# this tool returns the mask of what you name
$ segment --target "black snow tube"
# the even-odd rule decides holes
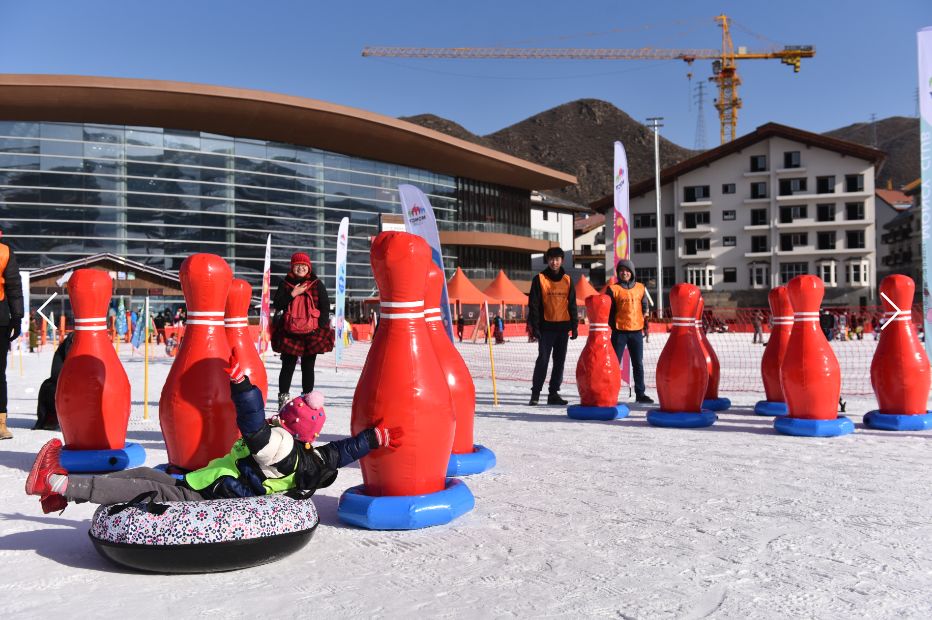
[[[296,499],[280,494],[246,498],[156,503],[145,494],[128,503],[98,507],[93,517],[89,536],[100,555],[117,564],[139,570],[160,573],[201,573],[237,570],[276,561],[299,550],[310,541],[318,524],[317,512],[311,499]]]

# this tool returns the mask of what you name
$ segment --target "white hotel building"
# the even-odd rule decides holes
[[[661,171],[661,250],[665,290],[683,280],[701,287],[708,306],[766,307],[768,290],[804,273],[819,275],[826,284],[825,304],[856,305],[876,302],[876,266],[874,185],[875,171],[885,156],[878,150],[769,122],[751,133]],[[658,253],[655,182],[653,178],[630,187],[632,259],[638,269],[637,277],[648,286],[656,287]],[[606,196],[591,205],[595,210],[608,213],[612,208],[612,196]],[[607,264],[612,265],[612,244],[607,244]]]

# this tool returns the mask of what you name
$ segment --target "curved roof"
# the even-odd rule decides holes
[[[307,146],[364,158],[400,164],[434,172],[527,189],[558,189],[576,183],[576,177],[391,117],[322,101],[255,90],[203,85],[183,82],[86,76],[0,74],[0,120],[76,122],[149,126],[207,132]]]
[[[487,296],[491,301],[508,304],[528,305],[528,296],[519,290],[516,286],[506,275],[501,268],[495,279],[484,289],[483,294]]]

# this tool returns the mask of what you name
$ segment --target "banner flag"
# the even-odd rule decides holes
[[[925,346],[928,354],[932,357],[932,339],[930,335],[932,327],[932,299],[929,289],[932,278],[932,26],[921,29],[918,33],[918,63],[920,118],[920,159],[921,180],[919,196],[919,206],[922,230],[922,263],[923,305]]]
[[[23,305],[24,314],[21,323],[21,335],[22,333],[27,339],[30,331],[29,327],[31,319],[30,304],[30,271],[19,271],[22,285]],[[20,338],[19,348],[22,353],[23,347],[23,338]]]
[[[270,287],[271,267],[270,263],[271,255],[271,234],[268,234],[263,269],[263,274],[261,298],[260,313],[260,326],[258,340],[258,350],[260,354],[264,354],[268,348],[270,339]]]
[[[630,259],[630,211],[629,197],[628,164],[625,149],[620,141],[614,141],[614,163],[613,167],[614,177],[613,183],[614,191],[613,239],[614,257],[610,267],[606,265],[606,275],[613,273],[619,260],[625,260]],[[621,363],[621,376],[625,384],[631,386],[631,368],[629,351],[626,346]]]
[[[346,279],[346,270],[349,218],[344,216],[340,222],[337,236],[336,253],[336,292],[335,325],[336,332],[335,343],[335,365],[339,367],[344,347]]]
[[[440,307],[442,321],[449,338],[453,343],[453,326],[441,249],[438,230],[433,210],[425,194],[418,188],[412,185],[403,184],[398,187],[407,232],[417,235],[425,239],[431,248],[433,260],[444,275],[444,281]]]
[[[128,325],[123,297],[120,295],[118,304],[115,325],[116,332],[121,336],[125,335],[128,330]]]

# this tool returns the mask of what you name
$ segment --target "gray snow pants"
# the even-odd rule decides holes
[[[89,502],[100,504],[113,504],[127,502],[145,492],[156,491],[154,501],[164,502],[171,501],[201,501],[205,499],[200,493],[183,486],[179,486],[180,481],[170,475],[158,470],[146,467],[140,467],[123,471],[93,476],[75,476],[69,475],[67,487],[63,495],[68,501]]]

